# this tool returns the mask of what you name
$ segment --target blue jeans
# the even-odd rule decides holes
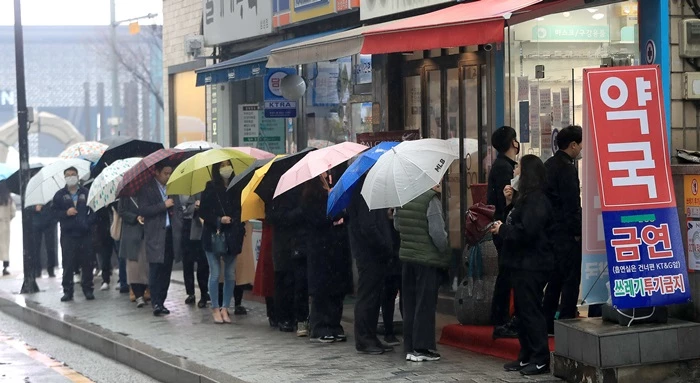
[[[211,300],[212,308],[219,308],[219,288],[218,288],[221,270],[220,256],[212,252],[206,252],[210,272],[208,281],[209,293]],[[228,308],[232,299],[233,292],[235,285],[235,266],[236,256],[224,256],[224,271],[223,308]]]

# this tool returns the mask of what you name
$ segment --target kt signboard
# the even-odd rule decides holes
[[[584,71],[584,92],[587,115],[593,138],[592,144],[601,206],[613,306],[624,309],[667,305],[689,302],[690,292],[684,250],[671,173],[660,69],[658,65],[645,66],[589,69]]]

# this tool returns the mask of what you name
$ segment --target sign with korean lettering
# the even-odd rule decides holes
[[[604,68],[584,70],[584,94],[589,125],[593,138],[592,142],[603,221],[613,306],[622,309],[657,306],[689,302],[690,294],[682,237],[671,176],[660,69],[656,66]]]
[[[241,0],[220,1],[212,0],[202,0],[203,26],[205,45],[211,46],[229,42],[268,34],[272,32],[272,1],[249,0],[247,1]]]
[[[608,25],[598,25],[594,26],[578,25],[542,25],[532,27],[532,41],[537,42],[554,41],[565,42],[610,42],[610,29]]]
[[[687,256],[688,268],[691,270],[700,270],[700,180],[700,176],[696,175],[684,175],[684,205],[686,216],[687,242]]]
[[[281,86],[283,78],[290,74],[296,74],[296,70],[292,68],[275,68],[268,70],[264,78],[264,116],[270,118],[294,118],[297,114],[297,102],[285,99],[282,95]]]

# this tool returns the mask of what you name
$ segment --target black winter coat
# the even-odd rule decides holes
[[[352,254],[359,262],[388,262],[393,253],[392,223],[389,219],[387,209],[382,209],[370,210],[361,194],[361,184],[356,186],[352,196],[350,204],[347,209],[349,230],[350,246],[352,250]]]
[[[240,200],[236,201],[226,192],[226,187],[222,185],[217,185],[210,180],[201,196],[199,214],[204,221],[201,241],[204,250],[208,252],[212,251],[212,240],[211,236],[219,230],[226,236],[226,240],[228,247],[228,251],[227,255],[234,256],[241,253],[245,232],[245,226],[241,221],[241,213]],[[220,221],[223,216],[231,217],[232,221],[230,224],[221,224]]]
[[[499,234],[503,240],[503,246],[499,255],[502,260],[504,266],[515,269],[534,271],[551,271],[554,266],[554,258],[552,246],[553,242],[549,235],[549,231],[554,222],[552,216],[553,210],[550,202],[542,190],[531,193],[524,198],[516,201],[514,206],[510,204],[506,211],[507,215],[506,221],[500,228]]]
[[[514,174],[514,170],[517,163],[503,154],[499,154],[494,161],[488,175],[487,204],[495,206],[494,221],[504,221],[506,216],[506,200],[503,192],[505,187],[509,185]],[[499,251],[502,245],[502,238],[498,235],[493,235],[494,244]]]
[[[95,221],[95,216],[87,205],[88,190],[83,187],[79,187],[77,191],[78,199],[77,204],[74,204],[70,193],[66,187],[57,192],[53,199],[53,211],[57,220],[61,223],[61,236],[72,237],[89,237],[90,231],[90,227]],[[66,212],[72,207],[75,207],[78,212],[76,216],[68,216]]]
[[[580,183],[577,170],[571,157],[561,150],[545,162],[545,166],[547,173],[547,186],[545,191],[551,202],[553,209],[553,218],[555,223],[549,236],[564,241],[570,240],[574,237],[580,237],[582,232],[582,214],[580,192]]]
[[[300,203],[301,197],[301,188],[297,187],[273,199],[270,203],[266,204],[266,212],[265,223],[273,226],[274,233],[272,243],[272,252],[274,268],[275,271],[288,271],[292,269],[292,255],[298,251],[300,240],[298,234],[304,221],[304,212]]]

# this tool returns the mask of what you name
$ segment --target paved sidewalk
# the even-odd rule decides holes
[[[166,304],[173,314],[165,317],[154,318],[149,308],[138,309],[128,299],[128,295],[113,291],[95,291],[96,300],[88,303],[78,291],[74,302],[60,303],[61,289],[59,279],[42,278],[37,281],[43,292],[22,297],[28,302],[34,302],[56,313],[58,317],[69,316],[143,343],[163,352],[181,358],[177,366],[187,368],[187,362],[193,362],[248,382],[376,382],[381,381],[404,382],[469,382],[473,383],[510,382],[559,382],[549,375],[532,379],[523,377],[516,373],[507,373],[502,370],[503,360],[467,352],[444,346],[438,346],[443,358],[438,362],[419,364],[405,361],[405,354],[398,352],[377,356],[360,355],[355,352],[351,324],[343,324],[351,339],[346,343],[325,345],[309,343],[308,338],[301,338],[270,329],[267,322],[264,305],[249,301],[243,304],[249,308],[249,315],[235,318],[233,325],[214,325],[209,310],[184,305],[184,285],[172,283]],[[0,291],[15,294],[19,291],[22,281],[14,278],[0,278]]]
[[[12,339],[0,334],[0,382],[51,383],[70,383],[71,380],[57,372],[46,364],[29,356],[7,343]],[[56,366],[59,362],[51,361],[51,366]]]

